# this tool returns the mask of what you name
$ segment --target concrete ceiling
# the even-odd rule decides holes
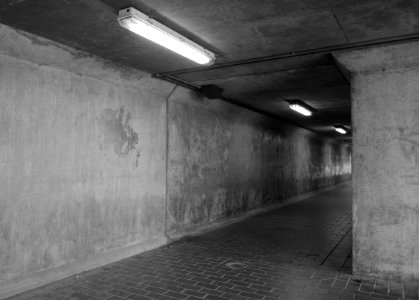
[[[258,111],[264,111],[330,137],[345,138],[333,132],[333,125],[342,124],[350,128],[350,87],[348,81],[337,66],[330,53],[341,48],[398,40],[414,37],[419,33],[419,1],[409,0],[200,0],[1,0],[0,5],[0,23],[33,33],[116,62],[153,73],[160,73],[162,77],[183,81],[192,86],[198,87],[204,84],[215,84],[223,88],[226,97],[233,98]],[[217,54],[216,66],[199,68],[193,63],[121,28],[116,21],[118,10],[133,6]],[[311,118],[305,118],[290,111],[285,100],[300,99],[319,111]]]

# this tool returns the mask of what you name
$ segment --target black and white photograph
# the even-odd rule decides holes
[[[0,0],[0,300],[419,300],[419,0]]]

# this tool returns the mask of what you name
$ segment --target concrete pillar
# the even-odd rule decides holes
[[[355,275],[370,276],[397,281],[411,281],[419,279],[419,42],[410,43],[357,50],[335,54],[337,60],[351,73],[352,95],[353,151],[353,186],[354,190],[353,223],[353,270]]]

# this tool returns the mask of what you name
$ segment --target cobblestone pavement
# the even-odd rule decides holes
[[[342,299],[418,299],[417,289],[395,283],[362,278],[351,277],[351,251],[352,239],[351,224],[352,212],[350,184],[344,184],[336,188],[295,204],[266,213],[257,215],[235,224],[197,236],[185,238],[167,246],[122,260],[91,271],[74,276],[11,298],[15,300],[30,299],[129,299],[133,300],[148,299],[204,299],[211,300],[234,299],[260,299],[264,300],[279,299]]]

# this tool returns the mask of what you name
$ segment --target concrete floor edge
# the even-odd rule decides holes
[[[252,216],[280,208],[306,199],[320,194],[331,190],[339,187],[340,186],[352,180],[346,180],[341,182],[315,190],[284,199],[282,199],[280,203],[275,203],[253,209],[243,212],[239,214],[219,219],[212,222],[205,223],[191,228],[187,228],[179,232],[168,232],[167,235],[170,241],[175,241],[187,236],[192,236],[201,234],[235,223],[239,222],[243,220]]]
[[[155,239],[150,240],[126,247],[117,249],[101,254],[95,256],[86,261],[68,264],[54,268],[28,274],[28,275],[22,278],[10,280],[4,283],[0,284],[0,300],[52,283],[59,280],[64,279],[83,272],[92,270],[117,261],[163,246],[169,243],[168,239],[164,237],[160,237]]]
[[[237,215],[221,219],[214,222],[201,225],[197,227],[191,228],[175,233],[169,233],[164,237],[157,238],[126,247],[113,250],[93,257],[86,261],[69,264],[29,274],[25,277],[8,281],[0,284],[0,300],[61,280],[86,271],[92,270],[123,259],[151,250],[161,247],[188,236],[198,235],[236,223],[252,216],[280,208],[306,199],[336,188],[348,182],[344,181],[328,186],[281,200],[281,202],[250,210]]]

